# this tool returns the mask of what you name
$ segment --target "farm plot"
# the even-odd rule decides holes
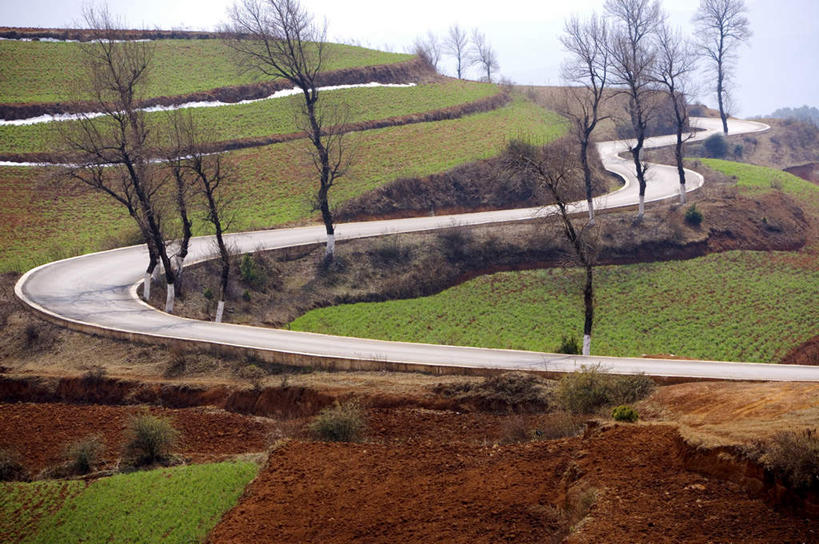
[[[688,358],[761,362],[778,362],[792,348],[809,339],[819,327],[819,270],[814,262],[798,253],[763,253],[736,251],[683,261],[599,267],[596,277],[596,317],[592,353],[601,355],[622,356],[669,353]],[[404,341],[532,350],[554,352],[564,337],[583,331],[582,274],[578,269],[552,269],[485,275],[429,298],[348,305],[312,311],[291,323],[290,329]]]
[[[71,86],[81,69],[81,45],[75,43],[27,42],[2,40],[0,44],[0,103],[56,102],[76,99]],[[219,87],[252,83],[258,80],[251,74],[240,75],[227,47],[219,40],[159,40],[155,43],[154,68],[146,97],[171,96],[209,90]],[[329,44],[329,56],[325,71],[364,66],[395,63],[411,59],[412,55],[388,53],[359,47],[336,44]]]
[[[225,512],[237,502],[247,483],[255,477],[259,466],[248,461],[203,465],[195,465],[118,475],[97,480],[87,485],[81,482],[0,483],[0,511],[3,519],[19,520],[18,513],[23,520],[13,522],[12,542],[42,543],[63,542],[105,543],[110,542],[201,542]]]
[[[346,177],[341,179],[331,195],[332,202],[337,204],[401,177],[420,177],[447,170],[461,164],[497,155],[511,137],[521,133],[530,133],[541,139],[552,139],[564,133],[565,125],[560,117],[524,100],[517,100],[503,108],[454,120],[395,127],[358,133],[349,136],[357,149],[355,163]],[[47,179],[48,169],[18,168],[0,168],[0,195],[7,204],[0,211],[0,271],[22,271],[53,259],[140,241],[125,213],[100,195],[73,188],[57,188]],[[316,186],[314,167],[306,153],[307,141],[300,141],[232,152],[227,155],[235,170],[232,231],[237,231],[274,226],[315,217],[310,201]],[[206,233],[203,220],[195,224],[198,233]]]
[[[349,89],[326,92],[324,99],[330,108],[340,107],[348,109],[348,122],[368,121],[425,112],[475,101],[499,93],[498,88],[493,85],[453,80],[438,84],[428,84],[405,88],[394,88],[382,87]],[[302,129],[295,117],[303,99],[300,95],[251,103],[208,108],[195,108],[190,110],[198,125],[211,142],[216,142],[297,132]],[[0,126],[0,153],[50,152],[61,147],[61,131],[71,131],[76,122],[66,122],[16,126]],[[169,122],[170,114],[165,111],[146,114],[146,122],[156,124],[158,134],[163,132],[161,127]],[[96,124],[102,127],[106,122],[102,119],[97,119]]]

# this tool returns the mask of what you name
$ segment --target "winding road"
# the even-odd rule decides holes
[[[584,366],[595,365],[614,373],[643,373],[657,377],[779,381],[819,381],[819,367],[783,365],[565,355],[520,351],[406,343],[316,334],[187,319],[167,314],[145,304],[135,295],[147,260],[147,250],[142,246],[133,246],[49,263],[27,272],[15,285],[15,293],[20,299],[47,318],[74,329],[154,342],[180,341],[204,345],[252,350],[268,359],[341,368],[367,368],[426,369],[437,372],[497,369],[569,372]],[[554,213],[553,207],[546,207],[380,221],[339,224],[336,230],[337,240],[446,228],[455,225],[471,225],[528,220]],[[625,179],[622,189],[594,199],[596,209],[630,206],[638,203],[638,189],[631,162],[618,156],[628,149],[628,141],[614,141],[597,144],[604,167]],[[230,234],[230,242],[242,253],[324,242],[323,226]],[[652,165],[648,173],[646,203],[677,196],[679,185],[675,167]],[[214,258],[211,237],[199,237],[192,241],[187,264]],[[693,138],[699,140],[721,130],[720,119],[694,118],[690,123],[699,130]],[[765,131],[770,127],[760,123],[732,119],[728,126],[731,134]],[[645,147],[659,147],[674,144],[674,135],[649,138]],[[687,187],[690,192],[702,186],[703,176],[687,170]],[[573,211],[585,211],[584,201],[572,205]]]

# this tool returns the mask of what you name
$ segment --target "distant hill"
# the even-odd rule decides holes
[[[766,117],[785,119],[795,119],[810,122],[819,127],[819,109],[805,105],[798,108],[791,108],[787,107],[778,109]]]

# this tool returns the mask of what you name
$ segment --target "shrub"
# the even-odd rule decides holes
[[[349,401],[344,403],[337,403],[333,406],[322,410],[309,426],[310,430],[319,440],[337,442],[349,442],[359,440],[365,427],[363,413],[357,401]]]
[[[245,302],[250,302],[251,298],[251,296],[248,290],[246,289],[243,291],[242,298]]]
[[[214,296],[212,289],[210,287],[206,287],[203,291],[203,297],[207,300],[212,300]]]
[[[637,421],[639,418],[638,412],[630,406],[626,405],[621,405],[616,407],[612,411],[612,418],[616,421],[623,421],[632,423]]]
[[[572,335],[571,337],[563,336],[561,342],[559,346],[556,350],[556,353],[569,354],[579,354],[581,350],[579,343],[576,337]]]
[[[722,134],[714,134],[706,138],[703,145],[707,155],[712,158],[721,158],[725,157],[728,151],[728,145],[726,140]]]
[[[748,449],[748,454],[796,489],[807,489],[819,486],[819,433],[815,430],[805,429],[801,431],[785,431],[777,433],[767,441],[756,441]]]
[[[269,281],[269,277],[266,269],[260,261],[253,254],[244,254],[240,260],[239,269],[239,275],[242,282],[249,287],[256,290],[262,291],[266,288]]]
[[[597,367],[584,367],[579,371],[563,377],[558,384],[557,393],[559,402],[563,408],[572,413],[592,413],[604,406],[636,402],[650,394],[654,386],[653,380],[643,375],[625,376],[602,373]]]
[[[371,251],[371,259],[375,265],[384,266],[394,266],[407,263],[411,257],[411,248],[402,244],[398,236],[386,236],[383,240],[375,244]]]
[[[584,431],[585,425],[569,413],[563,412],[559,412],[550,415],[548,419],[540,424],[534,431],[535,438],[545,440],[550,440],[569,437],[576,436]]]
[[[126,432],[125,457],[135,466],[149,465],[158,462],[166,462],[170,460],[170,455],[178,440],[178,432],[168,419],[162,418],[146,413],[130,418]]]
[[[19,481],[28,479],[27,474],[20,461],[19,455],[15,452],[9,449],[4,448],[0,448],[0,481]]]
[[[98,462],[104,450],[104,445],[98,436],[90,436],[83,439],[76,441],[69,445],[66,451],[66,456],[69,468],[73,473],[82,474],[87,474]]]
[[[684,218],[686,223],[691,226],[696,227],[700,226],[703,219],[703,213],[695,207],[697,206],[693,204],[687,208]]]
[[[445,396],[476,404],[481,408],[496,411],[546,411],[553,405],[552,383],[535,375],[522,372],[508,372],[487,378],[481,383],[463,383],[442,385],[435,388],[435,392]]]

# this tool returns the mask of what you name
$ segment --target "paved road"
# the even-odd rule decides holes
[[[616,373],[644,373],[655,376],[755,380],[819,381],[819,367],[714,362],[571,356],[522,351],[486,349],[391,342],[198,321],[172,316],[147,306],[135,296],[147,259],[147,252],[141,245],[54,262],[31,270],[20,279],[15,288],[17,296],[33,307],[63,321],[89,325],[97,329],[121,331],[156,337],[189,340],[289,353],[332,358],[442,366],[531,370],[572,371],[583,365],[597,365]],[[527,220],[554,212],[550,207],[343,224],[337,226],[337,240],[468,225]],[[324,241],[323,226],[230,234],[230,242],[243,252],[315,243]],[[637,201],[637,185],[627,160],[621,159],[616,154],[627,150],[627,141],[603,142],[598,147],[605,166],[625,179],[625,187],[595,200],[597,209],[634,205]],[[648,176],[647,203],[678,195],[678,180],[673,167],[652,166]],[[188,262],[207,259],[214,253],[210,237],[193,239]],[[704,130],[696,134],[698,140],[720,130],[719,120],[696,118],[691,123]],[[730,121],[731,133],[755,132],[768,129],[763,124],[746,121]],[[702,176],[688,171],[688,190],[694,190],[703,184]],[[673,144],[673,136],[649,139],[646,146],[655,147]],[[577,211],[585,210],[585,201],[574,206]]]

